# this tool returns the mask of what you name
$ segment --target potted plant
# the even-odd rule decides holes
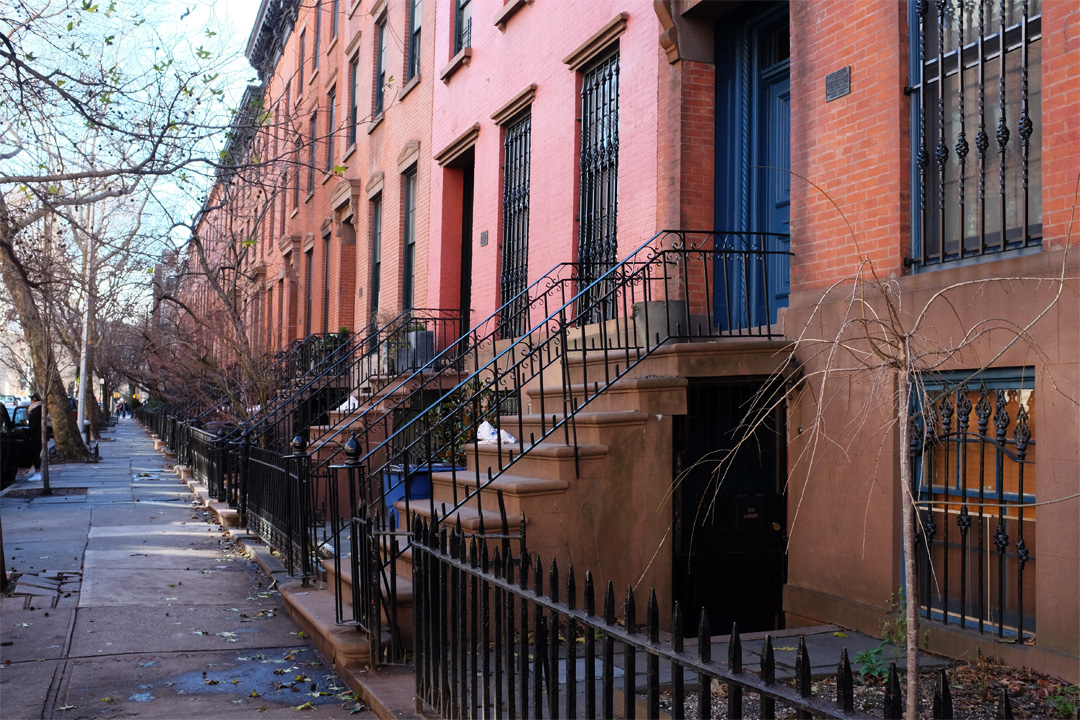
[[[687,305],[685,300],[652,300],[633,303],[632,315],[639,344],[644,347],[652,347],[663,342],[668,338],[685,336],[689,334]]]

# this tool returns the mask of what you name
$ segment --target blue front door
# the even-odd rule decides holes
[[[725,236],[724,249],[743,253],[717,253],[715,266],[717,277],[714,312],[723,329],[755,327],[776,322],[778,308],[787,306],[790,289],[789,231],[790,215],[790,88],[788,50],[788,19],[786,8],[780,7],[740,22],[720,27],[717,34],[717,99],[716,228],[747,233]],[[763,259],[760,250],[770,251]]]

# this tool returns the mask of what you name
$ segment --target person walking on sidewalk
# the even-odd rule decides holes
[[[42,438],[43,403],[37,393],[32,393],[31,398],[31,403],[28,409],[29,431],[29,441],[33,460],[34,474],[29,480],[40,480]]]

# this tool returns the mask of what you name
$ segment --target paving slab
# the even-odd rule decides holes
[[[63,717],[94,717],[215,718],[220,717],[261,718],[343,718],[354,703],[341,699],[347,689],[327,667],[309,653],[301,653],[285,660],[292,653],[272,648],[172,654],[168,656],[145,654],[103,659],[83,659],[72,662],[59,694],[59,705],[72,708]],[[302,712],[295,709],[310,702],[311,706]]]
[[[45,709],[48,694],[44,691],[50,684],[61,663],[55,660],[27,662],[5,665],[0,670],[0,695],[4,717],[16,719],[45,718]]]
[[[5,611],[0,628],[0,664],[17,660],[51,660],[63,657],[68,634],[75,612],[74,608],[54,608],[33,610]],[[4,707],[8,702],[5,696]]]
[[[93,574],[84,578],[80,607],[107,607],[112,606],[155,605],[170,597],[176,597],[178,603],[208,603],[229,602],[231,598],[245,597],[253,591],[251,577],[243,573],[209,570],[187,570],[180,566],[165,570],[158,568],[98,567]]]
[[[237,648],[276,646],[290,648],[308,646],[298,634],[297,626],[284,611],[273,605],[268,606],[239,602],[234,605],[195,605],[164,600],[156,607],[134,606],[80,608],[76,617],[71,652],[72,656],[88,656],[148,652],[164,654],[183,651],[216,651]]]

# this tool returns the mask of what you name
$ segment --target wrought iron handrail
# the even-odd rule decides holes
[[[737,336],[778,337],[771,325],[753,325],[754,312],[736,313],[730,294],[719,305],[727,310],[717,319],[706,261],[721,265],[726,289],[738,284],[743,291],[742,305],[750,309],[754,282],[748,265],[759,262],[760,289],[768,293],[766,259],[776,256],[790,257],[789,251],[768,251],[748,238],[777,237],[766,233],[698,231],[663,231],[550,313],[527,334],[515,340],[453,388],[471,405],[471,415],[465,423],[461,407],[446,408],[434,403],[367,452],[362,460],[368,478],[380,477],[389,465],[460,461],[464,444],[475,438],[478,425],[488,420],[499,434],[503,428],[506,393],[519,397],[533,380],[539,383],[541,435],[525,441],[520,401],[517,416],[515,449],[503,453],[503,443],[497,443],[497,467],[488,468],[487,479],[481,478],[478,443],[472,446],[475,460],[473,489],[459,496],[455,473],[453,513],[519,460],[523,453],[562,428],[566,443],[577,451],[575,417],[584,407],[667,340]],[[571,383],[565,360],[570,350],[580,356],[584,374],[580,396]],[[543,372],[556,361],[564,362],[558,385],[545,389]],[[603,357],[603,377],[589,380],[587,359],[590,352]],[[686,285],[701,280],[707,303],[685,298]],[[651,320],[647,304],[655,298],[665,298],[664,313]],[[561,401],[551,416],[545,402],[549,389],[558,393]],[[631,325],[634,310],[644,315],[642,340]],[[729,272],[731,262],[742,267],[741,272]],[[387,455],[386,461],[374,466],[372,459]],[[686,242],[691,236],[702,236],[698,244]],[[447,439],[433,448],[432,437]]]
[[[283,452],[298,432],[309,433],[311,424],[302,422],[294,428],[291,421],[304,403],[318,405],[307,409],[311,420],[321,417],[342,403],[341,397],[323,398],[320,403],[311,397],[318,390],[342,381],[347,382],[346,397],[365,385],[375,395],[393,382],[398,375],[382,362],[397,349],[408,349],[406,334],[415,329],[429,330],[444,343],[457,339],[460,311],[435,309],[411,309],[402,312],[381,326],[365,329],[338,343],[317,362],[312,363],[309,373],[302,376],[271,406],[253,416],[229,436],[234,441],[246,430],[252,441]],[[321,436],[305,438],[309,442],[320,440]]]
[[[448,461],[454,502],[441,515],[446,518],[478,495],[533,447],[562,429],[565,444],[578,452],[575,418],[578,412],[670,338],[730,337],[735,336],[777,337],[772,326],[755,324],[753,312],[735,312],[740,303],[749,307],[754,290],[768,292],[768,259],[788,258],[791,253],[763,249],[766,238],[777,237],[760,233],[696,231],[663,231],[586,287],[565,298],[525,335],[513,341],[482,366],[475,369],[447,395],[455,400],[436,402],[369,448],[359,462],[367,491],[358,496],[373,499],[361,513],[367,515],[400,493],[412,467]],[[465,459],[465,445],[475,440],[478,426],[488,420],[500,437],[504,427],[518,432],[512,449],[496,442],[494,464],[482,471],[479,444],[472,443],[473,465],[471,482],[463,485],[458,467]],[[538,388],[540,437],[523,438],[524,420],[520,400],[527,386]],[[573,385],[566,359],[569,351],[581,356],[582,382]],[[716,274],[724,278],[723,317],[718,318],[713,306]],[[602,376],[589,381],[588,353],[603,357]],[[636,302],[642,316],[642,339],[629,325]],[[649,304],[654,298],[668,301],[663,312],[650,321]],[[515,427],[511,428],[503,414],[517,400]],[[561,362],[557,379],[545,375],[545,370]],[[549,393],[558,397],[553,413],[547,406]],[[702,284],[704,303],[693,293],[697,284]],[[387,553],[386,566],[393,566],[395,553]],[[399,532],[397,527],[386,527],[381,533]],[[438,518],[432,499],[429,514]],[[406,514],[410,512],[405,492]]]
[[[402,389],[408,389],[409,393],[392,404],[371,403],[356,416],[321,438],[321,445],[337,441],[344,435],[356,432],[358,425],[365,434],[377,423],[384,421],[396,411],[413,405],[424,391],[439,390],[441,382],[451,373],[458,374],[465,369],[459,362],[473,358],[474,368],[479,368],[480,351],[487,347],[493,347],[500,338],[503,327],[517,321],[517,314],[526,316],[541,307],[545,313],[552,294],[557,289],[562,291],[576,280],[577,263],[558,263],[550,270],[474,327],[456,344],[447,348],[383,395],[392,396]],[[343,446],[324,458],[315,469],[320,470],[342,459]],[[514,309],[515,319],[501,317],[506,309]],[[313,444],[313,451],[318,451],[322,446]],[[539,289],[543,289],[539,295],[532,295]],[[568,276],[560,277],[565,272]]]

